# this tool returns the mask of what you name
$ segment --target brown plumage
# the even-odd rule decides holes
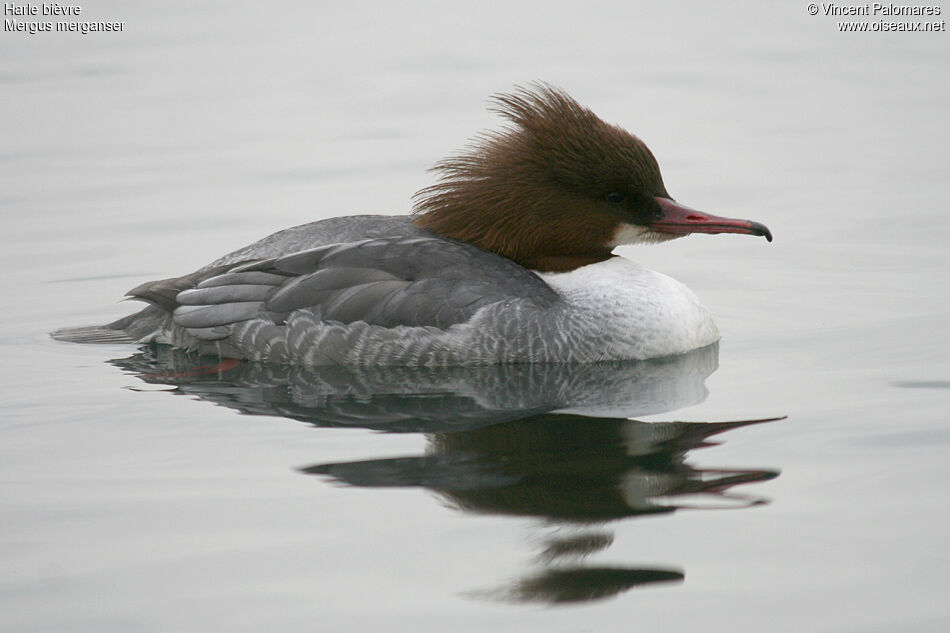
[[[439,182],[416,193],[415,225],[493,251],[533,270],[562,271],[609,258],[616,232],[623,224],[647,225],[661,214],[654,197],[668,197],[654,156],[641,140],[619,127],[606,123],[561,90],[545,84],[536,84],[494,97],[492,109],[514,124],[500,131],[481,134],[466,152],[437,163],[432,170],[439,174]]]

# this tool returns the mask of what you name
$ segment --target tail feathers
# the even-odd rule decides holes
[[[148,342],[154,339],[168,324],[170,320],[170,313],[157,306],[151,305],[138,312],[108,324],[99,326],[89,326],[59,329],[51,333],[51,337],[57,340],[79,343],[125,343]]]
[[[61,329],[51,332],[50,336],[57,340],[78,343],[133,343],[137,340],[130,336],[126,331],[118,329],[112,329],[109,324],[101,326],[87,326]]]

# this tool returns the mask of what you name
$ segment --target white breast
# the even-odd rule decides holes
[[[649,358],[678,354],[709,345],[719,340],[718,330],[709,311],[689,288],[673,279],[618,256],[565,273],[538,273],[545,281],[565,298],[581,321],[575,326],[597,332],[599,340],[608,341],[613,349],[605,350],[605,358]]]

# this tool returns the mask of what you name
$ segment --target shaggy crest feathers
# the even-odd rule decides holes
[[[559,89],[540,83],[518,88],[512,93],[493,96],[491,108],[512,123],[499,131],[479,134],[465,152],[437,163],[431,170],[439,174],[438,182],[417,192],[413,220],[417,226],[494,251],[531,269],[552,271],[565,270],[610,258],[611,240],[621,224],[636,222],[638,214],[648,219],[654,211],[652,197],[667,195],[655,157],[641,140],[619,127],[607,123]],[[626,202],[621,206],[608,204],[604,197],[612,193],[622,194]]]

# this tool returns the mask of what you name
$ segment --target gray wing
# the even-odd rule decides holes
[[[186,277],[145,284],[129,293],[172,310],[174,323],[202,340],[220,340],[230,335],[230,325],[259,318],[280,325],[294,310],[308,310],[321,320],[348,323],[360,321],[379,326],[427,326],[444,329],[467,320],[482,307],[507,300],[528,300],[543,308],[560,300],[558,294],[536,275],[505,258],[470,245],[438,237],[403,237],[334,244],[279,257],[215,267]]]
[[[356,215],[324,219],[285,229],[223,256],[203,268],[202,271],[218,266],[268,258],[273,258],[310,249],[318,245],[327,245],[347,243],[370,239],[413,237],[427,236],[434,237],[438,236],[426,230],[416,227],[409,216]]]

